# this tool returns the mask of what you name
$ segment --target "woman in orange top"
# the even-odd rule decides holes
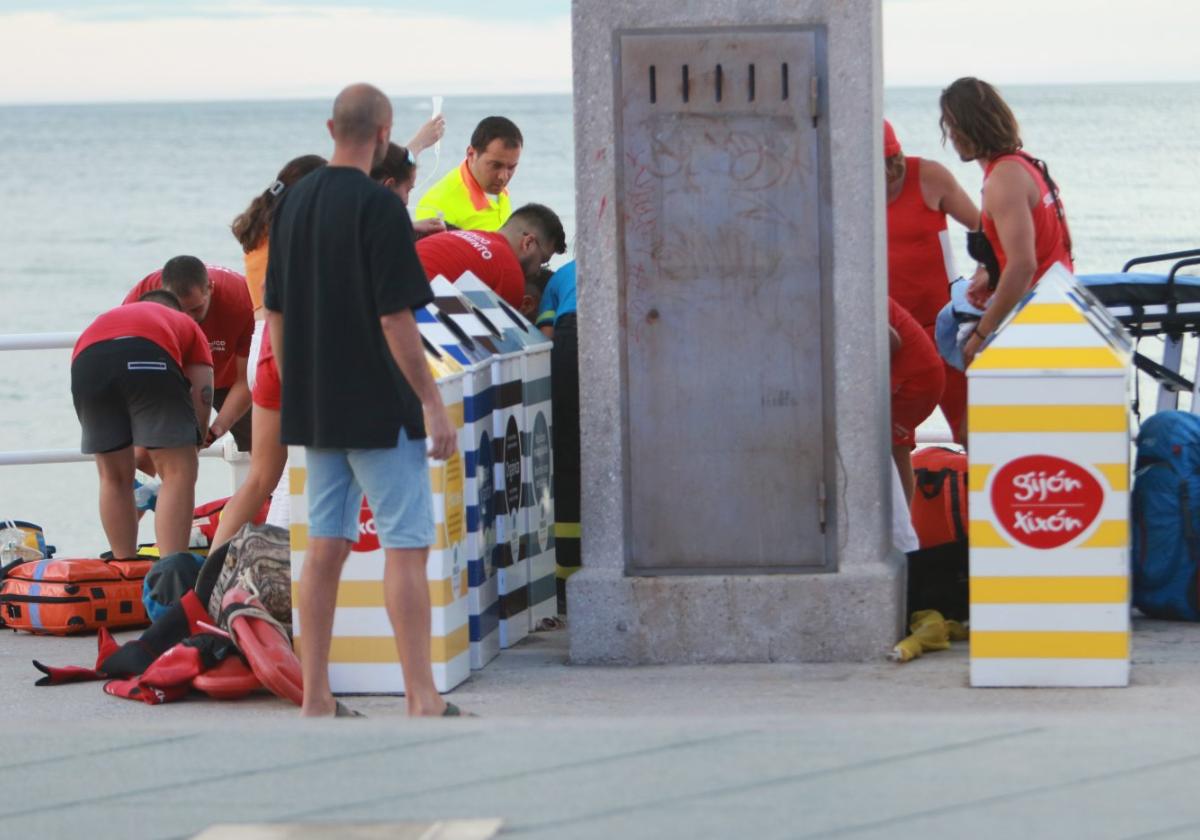
[[[254,199],[246,210],[235,219],[231,227],[245,252],[246,278],[254,308],[256,321],[248,374],[252,395],[252,432],[250,468],[245,481],[225,506],[211,545],[216,547],[231,539],[241,526],[252,519],[278,484],[286,463],[288,449],[280,443],[279,379],[264,327],[263,290],[267,260],[268,233],[275,206],[285,189],[328,162],[318,155],[304,155],[288,162],[268,189]]]
[[[267,239],[273,212],[279,196],[285,189],[311,172],[325,165],[327,161],[319,155],[305,155],[292,159],[280,170],[275,181],[264,191],[253,199],[247,209],[237,216],[231,225],[231,231],[242,247],[245,257],[245,274],[256,320],[263,320],[263,293],[267,260]]]

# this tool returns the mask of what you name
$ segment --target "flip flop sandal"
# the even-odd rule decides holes
[[[472,713],[464,711],[454,703],[448,702],[441,716],[446,717],[479,717]]]
[[[339,701],[336,701],[335,712],[335,717],[365,718],[366,716],[362,713],[356,710],[349,708]]]

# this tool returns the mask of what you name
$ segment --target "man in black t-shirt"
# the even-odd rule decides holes
[[[271,338],[282,381],[281,434],[283,443],[306,446],[310,541],[301,576],[298,602],[304,687],[303,715],[320,716],[344,712],[330,693],[328,663],[337,590],[343,564],[357,536],[362,492],[366,493],[386,556],[384,579],[385,600],[399,650],[409,715],[458,714],[435,690],[430,659],[431,614],[425,563],[434,532],[425,438],[428,427],[431,457],[443,459],[454,453],[456,433],[430,373],[412,310],[432,301],[430,288],[414,249],[409,216],[401,200],[367,175],[387,151],[392,121],[391,104],[377,88],[359,84],[344,89],[337,98],[328,125],[335,147],[329,163],[287,189],[275,210],[270,236],[265,301]]]

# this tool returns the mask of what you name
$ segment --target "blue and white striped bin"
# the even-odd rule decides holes
[[[466,553],[468,574],[468,608],[471,669],[480,670],[500,652],[498,583],[494,568],[495,532],[492,427],[492,403],[493,399],[491,354],[462,336],[437,307],[432,305],[416,312],[418,326],[423,338],[457,360],[464,368],[463,382],[465,491],[467,523]]]
[[[554,522],[551,381],[551,352],[554,344],[522,315],[504,302],[478,278],[468,271],[454,284],[504,337],[523,347],[522,394],[523,423],[521,444],[523,477],[521,500],[524,513],[522,547],[529,564],[529,612],[531,628],[536,628],[543,619],[557,615],[557,591]]]

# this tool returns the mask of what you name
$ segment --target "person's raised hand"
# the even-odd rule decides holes
[[[418,131],[409,143],[409,151],[415,156],[425,149],[431,147],[441,139],[445,131],[445,117],[439,113],[426,122]]]

